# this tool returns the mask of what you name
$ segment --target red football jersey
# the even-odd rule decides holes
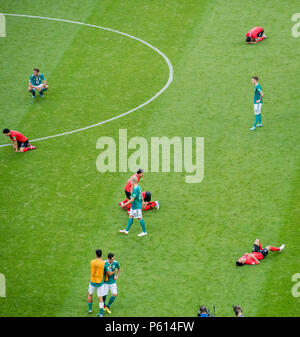
[[[250,36],[253,40],[256,39],[258,34],[263,31],[263,28],[259,26],[260,27],[255,27],[250,30],[246,35],[246,37],[249,37]]]
[[[259,264],[249,255],[251,254],[245,254],[242,256],[246,258],[245,264],[252,265],[254,265]],[[253,252],[251,253],[257,260],[261,260],[263,259],[263,255],[261,253],[257,252]]]
[[[131,192],[131,185],[132,187],[131,182],[131,178],[130,178],[127,183],[125,187],[125,189],[127,192]],[[137,177],[139,183],[140,178],[138,174],[135,174],[136,178]]]
[[[11,133],[9,137],[14,141],[25,142],[29,139],[27,138],[21,133],[17,131],[11,130],[10,133]]]

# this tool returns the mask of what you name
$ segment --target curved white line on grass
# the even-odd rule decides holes
[[[167,64],[169,69],[169,77],[167,82],[161,90],[160,90],[152,97],[145,102],[134,108],[128,111],[111,118],[88,126],[74,130],[65,132],[59,134],[38,138],[30,141],[34,142],[62,136],[82,131],[107,123],[120,118],[129,114],[145,106],[154,100],[164,92],[170,85],[173,79],[173,67],[170,61],[166,55],[157,48],[153,46],[149,43],[141,39],[131,35],[109,28],[80,22],[63,19],[52,18],[37,16],[26,15],[20,14],[14,14],[0,13],[6,16],[24,17],[40,19],[56,21],[76,24],[91,27],[100,29],[116,33],[138,41],[149,47],[163,57]],[[0,147],[4,147],[12,144],[4,144],[0,146]]]

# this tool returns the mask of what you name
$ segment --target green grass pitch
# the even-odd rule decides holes
[[[299,154],[300,146],[299,117],[300,39],[292,36],[292,14],[299,12],[298,0],[242,1],[124,0],[49,1],[45,2],[0,0],[0,12],[33,15],[72,20],[116,29],[147,41],[167,55],[174,67],[174,79],[171,85],[161,96],[145,107],[127,116],[98,127],[70,135],[36,142],[37,150],[22,154],[13,153],[11,147],[0,148],[0,273],[6,277],[6,297],[0,298],[0,316],[87,316],[87,291],[89,279],[89,264],[96,248],[102,248],[105,254],[112,250],[123,268],[118,283],[119,295],[112,307],[112,316],[195,316],[199,304],[216,305],[217,316],[233,316],[231,304],[241,304],[246,316],[300,316],[300,299],[292,296],[293,275],[300,272],[300,165]],[[33,139],[79,128],[110,118],[135,107],[144,102],[164,86],[168,78],[168,66],[157,53],[138,42],[107,31],[66,23],[18,17],[6,17],[6,38],[0,38],[1,79],[0,84],[0,129],[7,127],[18,130]],[[131,173],[99,173],[96,168],[96,159],[100,152],[96,148],[97,138],[104,136],[117,138],[120,128],[128,129],[128,137],[141,136],[149,140],[154,136],[205,137],[205,178],[200,184],[186,184],[181,173],[146,173],[141,183],[142,188],[151,190],[154,200],[161,200],[161,210],[144,213],[149,236],[137,238],[140,227],[136,220],[128,237],[117,233],[127,222],[126,213],[120,210],[117,203],[124,198],[123,186]],[[263,244],[279,245],[285,243],[287,248],[280,254],[270,254],[260,266],[236,268],[235,258],[250,250],[255,238],[260,238]],[[252,133],[248,131],[253,122],[253,96],[252,75],[258,75],[265,95],[262,111],[263,128]],[[46,76],[50,87],[43,100],[38,96],[34,102],[26,90],[29,74],[37,65]],[[257,25],[263,25],[268,39],[255,46],[249,46],[244,43],[245,32]],[[0,145],[8,141],[1,135]],[[94,316],[98,306],[94,304]]]

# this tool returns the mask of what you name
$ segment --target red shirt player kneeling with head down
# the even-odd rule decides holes
[[[36,147],[30,144],[28,138],[26,137],[21,133],[17,131],[11,130],[7,128],[6,127],[3,131],[3,134],[7,136],[11,139],[13,143],[13,147],[16,152],[26,152],[30,150],[34,150],[37,148]]]
[[[246,43],[251,44],[256,44],[256,43],[261,41],[265,39],[266,37],[264,34],[264,30],[262,27],[258,26],[253,28],[249,31],[247,32],[246,37]]]

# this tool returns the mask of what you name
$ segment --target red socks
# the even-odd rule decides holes
[[[263,249],[259,240],[259,247],[261,251]]]
[[[270,249],[272,252],[276,251],[280,251],[280,248],[274,247],[271,246]]]
[[[152,208],[156,206],[156,202],[149,202],[147,206],[146,206],[144,210],[146,211],[151,209]]]

